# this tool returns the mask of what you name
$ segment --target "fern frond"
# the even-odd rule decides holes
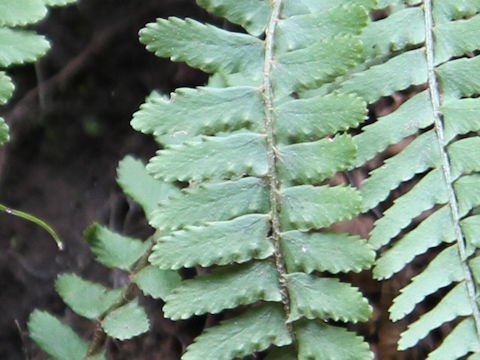
[[[480,93],[478,73],[480,57],[467,54],[480,49],[478,39],[480,3],[474,0],[433,2],[425,0],[409,2],[410,7],[394,6],[390,15],[367,26],[362,36],[369,59],[363,66],[352,71],[348,79],[337,84],[337,88],[356,94],[369,103],[414,85],[420,85],[428,88],[407,101],[395,111],[364,127],[362,132],[354,138],[359,155],[354,166],[360,166],[391,145],[398,143],[407,137],[422,132],[411,143],[370,173],[361,190],[364,211],[385,206],[384,201],[405,182],[418,178],[409,191],[396,198],[375,224],[369,242],[376,249],[389,245],[379,258],[373,272],[375,277],[380,279],[389,278],[403,269],[419,255],[439,246],[445,247],[435,259],[403,289],[390,309],[392,320],[402,319],[429,295],[446,286],[453,287],[433,309],[423,315],[402,334],[399,344],[400,350],[414,346],[432,331],[445,323],[466,317],[470,327],[461,324],[446,338],[441,346],[429,355],[428,359],[456,359],[471,352],[478,352],[477,344],[480,340],[480,309],[476,287],[479,281],[470,262],[476,255],[476,239],[480,233],[475,224],[473,210],[480,203],[478,120],[472,113],[478,109],[475,97]],[[453,343],[450,337],[457,339],[459,333],[472,341],[471,347]],[[374,36],[381,30],[385,36]]]
[[[216,265],[221,266],[184,282],[165,299],[164,312],[168,318],[178,319],[250,305],[244,313],[204,332],[188,348],[182,359],[231,359],[262,351],[273,345],[283,349],[272,352],[281,356],[292,353],[288,345],[295,341],[298,359],[322,359],[334,354],[328,350],[319,350],[309,336],[338,336],[352,346],[353,352],[342,352],[339,359],[351,359],[354,352],[363,360],[373,357],[360,337],[340,327],[329,324],[329,320],[349,322],[365,321],[371,316],[371,308],[357,289],[336,279],[319,277],[315,270],[336,273],[362,270],[372,266],[374,254],[365,241],[354,236],[319,231],[340,221],[350,219],[360,213],[362,204],[358,190],[346,185],[327,185],[321,183],[354,164],[357,148],[351,136],[341,133],[360,125],[367,118],[366,102],[356,94],[339,91],[302,96],[325,86],[333,85],[363,60],[361,34],[368,21],[368,10],[374,6],[372,1],[262,1],[198,0],[199,5],[246,28],[247,34],[234,33],[198,23],[190,19],[161,19],[141,30],[141,41],[158,56],[168,57],[215,75],[210,86],[193,89],[180,89],[167,100],[154,93],[134,116],[131,125],[143,132],[153,134],[162,146],[146,167],[158,181],[188,181],[188,186],[159,203],[149,224],[164,232],[158,236],[148,261],[162,269]],[[256,38],[264,30],[265,38]]]

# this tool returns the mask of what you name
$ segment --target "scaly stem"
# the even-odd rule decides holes
[[[454,180],[451,174],[451,168],[449,156],[446,148],[448,144],[445,139],[444,132],[443,116],[440,108],[441,100],[437,78],[435,71],[434,48],[434,36],[433,31],[434,25],[432,0],[424,0],[424,5],[426,40],[425,40],[428,75],[428,81],[429,89],[434,115],[434,125],[438,140],[442,162],[442,170],[447,186],[449,207],[450,206],[456,241],[468,294],[472,309],[472,314],[475,324],[477,332],[477,336],[480,340],[480,310],[476,298],[476,289],[472,273],[468,265],[468,259],[465,236],[460,224],[460,218],[458,202],[455,192],[454,186]]]
[[[28,221],[32,222],[46,230],[52,237],[55,241],[59,249],[63,251],[63,243],[54,229],[44,221],[28,213],[10,208],[0,203],[0,211],[4,211],[8,214],[16,216],[24,219]]]
[[[274,133],[274,114],[275,110],[273,84],[272,83],[272,71],[274,60],[274,53],[275,31],[279,18],[282,5],[282,0],[272,0],[272,12],[265,33],[265,57],[263,75],[263,96],[265,108],[265,122],[264,124],[266,136],[268,164],[269,165],[268,178],[268,185],[270,193],[271,221],[272,233],[271,235],[275,249],[274,257],[277,270],[280,276],[280,281],[282,301],[287,318],[290,313],[290,301],[288,293],[288,286],[286,276],[287,272],[282,253],[280,242],[281,238],[280,209],[281,204],[280,185],[277,169],[277,154]],[[291,324],[286,325],[292,338],[294,338]]]

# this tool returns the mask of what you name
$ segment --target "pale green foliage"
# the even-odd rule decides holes
[[[385,200],[403,183],[422,175],[410,190],[398,198],[376,223],[371,235],[370,244],[377,249],[388,244],[388,248],[380,256],[372,273],[379,279],[389,278],[401,270],[417,256],[437,247],[442,249],[435,259],[403,289],[390,309],[392,320],[399,320],[411,313],[424,298],[447,286],[453,287],[432,310],[424,314],[401,335],[399,350],[414,346],[432,331],[445,323],[466,317],[447,337],[438,349],[430,353],[428,359],[457,359],[473,351],[478,357],[480,349],[480,315],[476,285],[480,281],[474,268],[480,231],[477,217],[471,210],[480,205],[480,183],[478,179],[480,151],[478,136],[479,129],[477,99],[470,97],[480,93],[478,73],[480,61],[478,57],[470,57],[468,53],[480,49],[478,41],[480,2],[472,0],[457,1],[449,0],[432,2],[411,1],[416,7],[395,6],[389,17],[368,25],[362,36],[371,66],[358,69],[340,88],[358,94],[369,102],[412,85],[426,85],[427,89],[409,99],[394,112],[365,127],[354,139],[359,149],[355,166],[360,166],[390,145],[395,144],[412,135],[420,134],[396,155],[386,160],[383,165],[372,171],[364,182],[361,192],[364,211],[372,209]]]
[[[330,83],[356,66],[363,58],[360,34],[368,21],[369,2],[354,4],[331,2],[283,2],[275,35],[268,32],[265,41],[255,37],[277,23],[274,10],[281,2],[208,0],[197,2],[212,12],[244,27],[250,34],[233,33],[187,19],[161,19],[140,31],[140,38],[150,51],[213,74],[221,85],[177,90],[168,100],[154,92],[134,116],[132,124],[137,130],[154,135],[162,147],[150,161],[146,169],[159,181],[189,181],[189,186],[159,202],[149,224],[165,233],[158,235],[149,261],[163,269],[218,265],[212,272],[182,282],[165,300],[164,314],[171,319],[182,319],[252,304],[252,308],[241,315],[206,331],[187,350],[182,359],[231,359],[267,349],[270,345],[285,346],[297,338],[299,359],[321,359],[334,356],[334,346],[319,354],[316,343],[308,338],[309,334],[319,332],[337,336],[349,341],[351,354],[361,355],[356,359],[369,359],[372,355],[360,338],[327,320],[349,322],[366,321],[371,315],[371,307],[356,288],[333,278],[319,278],[313,271],[348,272],[366,269],[373,263],[373,253],[366,242],[354,236],[319,231],[340,221],[350,219],[361,211],[359,192],[350,186],[325,185],[321,182],[354,165],[357,150],[351,136],[339,133],[361,124],[366,118],[365,102],[357,96],[340,91],[303,98],[301,94]],[[346,352],[340,359],[352,358]],[[271,54],[266,47],[273,46]]]

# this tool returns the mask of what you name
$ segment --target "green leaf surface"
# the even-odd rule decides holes
[[[404,228],[410,224],[413,218],[430,209],[437,204],[442,204],[447,202],[447,192],[444,178],[442,173],[438,170],[433,170],[424,177],[407,193],[401,197],[395,200],[394,205],[385,212],[383,217],[376,222],[375,227],[372,231],[369,242],[376,250],[386,244]]]
[[[88,349],[88,344],[84,341],[69,327],[47,312],[36,310],[30,316],[28,323],[28,329],[31,337],[45,353],[55,360],[83,360],[87,353]]]
[[[147,295],[154,297],[152,298],[165,300],[166,297],[171,294],[173,290],[181,284],[181,277],[176,271],[162,270],[155,266],[147,266],[137,273],[135,275],[133,280],[146,296]]]
[[[166,149],[157,151],[156,156],[152,158],[147,166],[147,170],[157,179],[168,181],[197,181],[209,179],[221,179],[245,175],[258,176],[264,176],[268,171],[268,165],[265,136],[260,134],[246,133],[241,133],[228,136],[204,137],[186,142],[180,145],[172,145]]]
[[[317,184],[326,179],[332,177],[335,173],[346,169],[351,165],[356,154],[356,147],[352,139],[349,135],[341,135],[332,139],[328,138],[313,142],[296,144],[278,147],[278,153],[279,161],[277,166],[280,177],[285,181],[292,181],[298,184]]]
[[[413,45],[423,43],[425,38],[424,14],[421,7],[408,7],[392,14],[384,19],[372,22],[363,30],[362,39],[365,45],[365,50],[369,57],[373,57],[387,55],[392,51],[396,51],[404,49],[409,45]]]
[[[147,171],[144,164],[139,160],[137,160],[130,156],[127,156],[120,161],[117,170],[117,182],[124,192],[133,198],[137,203],[141,205],[148,220],[150,220],[153,212],[157,207],[159,201],[168,199],[168,197],[178,193],[180,190],[171,183],[155,180]]]
[[[427,81],[427,65],[423,48],[407,52],[397,56],[382,64],[373,66],[365,71],[357,73],[350,79],[341,84],[342,91],[355,93],[370,103],[377,101],[381,96],[388,96],[397,91],[405,89],[412,85],[421,85]],[[415,66],[410,66],[410,64],[415,64]]]
[[[389,146],[397,143],[406,137],[415,134],[420,129],[430,126],[434,121],[432,106],[429,95],[427,91],[423,91],[409,99],[404,103],[394,112],[380,118],[375,122],[364,127],[363,132],[355,136],[354,139],[358,149],[358,154],[355,163],[355,167],[363,165],[366,161],[371,159],[378,153],[382,152]]]
[[[22,64],[26,62],[33,62],[39,57],[45,54],[50,47],[49,43],[44,36],[35,33],[31,31],[20,30],[0,27],[0,67],[6,67],[12,64]]]
[[[139,305],[136,299],[109,313],[102,322],[102,327],[109,336],[121,340],[125,340],[141,334],[149,330],[150,324],[144,309]]]
[[[201,134],[209,135],[219,131],[234,130],[245,128],[259,129],[260,122],[263,118],[263,102],[261,94],[257,88],[249,86],[240,86],[225,88],[199,87],[195,89],[185,88],[178,88],[169,100],[155,92],[150,95],[146,103],[141,106],[139,111],[134,114],[132,122],[133,128],[144,133],[151,133],[157,136],[165,134],[195,136]]]
[[[356,236],[350,236],[347,234],[339,234],[326,232],[318,233],[306,233],[294,230],[290,231],[284,233],[281,239],[281,243],[283,251],[283,255],[289,272],[302,271],[308,273],[315,271],[327,271],[331,273],[347,272],[351,271],[355,272],[359,272],[364,269],[368,269],[374,262],[375,258],[375,252],[367,245],[366,241]]]
[[[132,265],[143,255],[149,246],[149,242],[145,242],[115,233],[105,227],[95,224],[87,228],[85,235],[93,253],[95,254],[97,261],[98,261],[105,266],[112,268],[118,268],[124,270],[129,270]]]
[[[253,214],[241,216],[230,221],[208,223],[204,226],[198,226],[187,227],[183,230],[177,231],[158,238],[149,261],[163,269],[178,269],[182,267],[193,267],[199,265],[205,267],[213,265],[225,265],[233,262],[242,263],[253,259],[263,259],[272,255],[274,250],[272,243],[266,238],[270,227],[268,215]]]
[[[450,160],[452,176],[455,179],[459,177],[463,174],[466,174],[474,172],[480,172],[480,137],[472,137],[453,142],[448,148],[448,152]]]
[[[277,45],[276,52],[281,53],[307,47],[311,44],[321,39],[324,40],[339,34],[346,34],[359,35],[364,26],[367,24],[368,16],[367,11],[363,7],[352,4],[347,5],[341,5],[318,13],[294,16],[285,19],[279,23],[276,29],[276,39]]]
[[[480,17],[478,15],[466,20],[459,20],[442,24],[437,27],[436,34],[435,61],[438,64],[442,63],[453,57],[464,55],[465,53],[474,51],[480,48],[480,40],[477,35],[480,30]]]
[[[269,210],[268,195],[263,180],[256,178],[247,177],[239,180],[216,183],[208,183],[202,184],[198,187],[184,190],[180,196],[174,196],[169,201],[161,202],[159,207],[155,212],[151,225],[162,230],[175,230],[183,227],[186,225],[198,225],[207,222],[229,220],[244,214],[253,213],[265,213]]]
[[[0,26],[14,26],[30,24],[39,21],[47,14],[47,10],[42,0],[2,0],[0,3]]]
[[[5,121],[1,116],[0,118],[0,146],[1,146],[7,142],[8,142],[10,138],[9,133],[9,128]]]
[[[121,293],[121,289],[110,290],[99,284],[87,281],[74,274],[62,274],[56,279],[55,286],[56,290],[66,304],[76,313],[90,319],[95,319],[99,317],[117,300]]]
[[[402,333],[398,345],[399,350],[404,350],[417,344],[419,340],[423,339],[429,332],[447,322],[453,320],[457,317],[471,315],[472,309],[467,289],[463,282],[457,285],[436,305],[434,309],[423,315],[417,321],[410,325],[406,331]]]
[[[463,274],[456,246],[451,246],[444,250],[432,260],[425,270],[414,277],[410,283],[405,287],[401,289],[401,294],[395,298],[392,305],[389,310],[391,320],[396,321],[401,319],[406,315],[412,312],[415,306],[422,301],[427,296],[444,287],[449,285],[454,282],[462,281]]]
[[[284,315],[283,310],[280,305],[267,303],[251,309],[237,317],[221,322],[219,326],[208,328],[203,334],[196,338],[194,343],[187,348],[187,352],[183,355],[182,360],[214,359],[217,360],[231,360],[235,358],[247,356],[255,352],[266,350],[272,344],[279,346],[289,345],[292,341],[284,322]]]
[[[9,99],[12,95],[13,92],[15,88],[13,83],[10,77],[5,74],[5,72],[1,71],[0,72],[0,105],[4,105]]]
[[[382,166],[371,172],[369,177],[363,183],[363,187],[361,190],[364,211],[374,208],[380,202],[386,199],[392,190],[396,189],[401,183],[410,180],[415,176],[441,164],[441,160],[438,142],[435,132],[432,130],[419,136],[407,146],[398,154],[386,160]]]
[[[470,97],[480,92],[480,57],[475,57],[471,58],[461,58],[447,62],[437,68],[436,70],[440,79],[440,83],[443,89],[444,101],[446,102],[452,99],[457,99],[463,97]]]
[[[234,0],[197,0],[198,5],[210,10],[217,16],[226,18],[232,23],[240,25],[244,28],[251,34],[255,36],[261,35],[270,16],[271,10],[268,2],[263,0],[244,0],[240,1]]]
[[[365,102],[361,99],[351,94],[332,93],[325,96],[318,96],[306,99],[299,99],[286,102],[278,106],[277,111],[276,135],[280,143],[289,144],[291,139],[298,141],[310,141],[328,135],[332,135],[340,131],[356,127],[367,118],[367,111]]]
[[[303,321],[295,325],[299,349],[298,356],[298,360],[318,360],[331,359],[354,360],[369,360],[373,359],[373,354],[370,350],[367,343],[364,342],[362,338],[353,333],[343,328],[329,325],[325,323],[318,323],[310,321]]]
[[[342,75],[361,61],[361,43],[359,39],[355,37],[338,35],[327,40],[318,41],[309,47],[278,55],[274,69],[273,78],[276,89],[278,93],[287,95],[294,91],[308,89],[318,86],[326,82],[334,80],[338,76]]]
[[[400,271],[417,256],[426,252],[431,248],[435,247],[444,242],[449,243],[455,241],[454,225],[452,220],[450,207],[446,206],[431,215],[413,230],[397,241],[389,249],[382,253],[381,257],[377,261],[373,274],[376,279],[388,279],[394,274]]]
[[[324,186],[315,187],[308,185],[304,185],[287,188],[282,192],[282,202],[283,210],[281,216],[282,226],[286,229],[297,229],[301,230],[320,229],[342,220],[347,220],[360,213],[361,201],[358,191],[353,188],[344,186],[334,186],[336,187]]]
[[[457,195],[458,201],[458,212],[461,217],[465,216],[469,211],[476,207],[480,205],[480,174],[475,174],[462,177],[455,183],[454,187]]]
[[[335,321],[351,322],[366,321],[372,314],[372,309],[368,302],[362,295],[359,290],[346,283],[341,282],[337,279],[333,278],[318,278],[312,275],[301,273],[291,273],[286,276],[288,284],[291,308],[288,321],[292,322],[304,317],[308,319],[331,319]]]
[[[443,360],[458,359],[471,351],[474,352],[480,352],[480,342],[478,338],[473,319],[470,317],[465,319],[456,326],[454,330],[450,333],[439,347],[428,355],[427,360]]]
[[[251,74],[260,72],[262,68],[263,50],[262,42],[258,39],[248,35],[226,31],[210,25],[205,25],[192,19],[182,19],[171,17],[167,19],[159,19],[154,23],[147,24],[146,28],[140,30],[140,41],[147,46],[147,50],[153,52],[160,57],[170,57],[171,61],[185,62],[190,66],[211,73],[219,71],[228,74],[240,72]]]
[[[480,131],[480,119],[477,115],[480,110],[480,98],[468,98],[464,99],[459,99],[447,102],[442,106],[441,110],[443,114],[445,126],[445,137],[447,141],[452,139],[459,134],[465,134],[472,131]]]
[[[171,295],[167,297],[164,309],[165,316],[173,320],[186,319],[194,315],[200,315],[206,313],[218,313],[225,309],[235,308],[240,305],[250,304],[259,300],[280,302],[281,298],[278,275],[273,263],[266,261],[264,262],[255,262],[239,265],[234,265],[215,269],[210,274],[198,276],[191,280],[187,280],[173,291]]]

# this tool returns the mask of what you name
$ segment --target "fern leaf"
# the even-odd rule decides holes
[[[272,243],[267,238],[269,227],[269,220],[267,215],[252,214],[238,217],[230,221],[208,223],[204,226],[192,226],[159,238],[153,248],[152,255],[148,258],[151,263],[164,269],[178,269],[182,267],[191,267],[199,265],[206,267],[214,264],[219,265],[226,265],[232,262],[241,263],[254,259],[264,259],[272,255],[274,250]]]
[[[298,184],[317,184],[326,179],[331,177],[338,171],[346,170],[351,164],[352,160],[356,154],[356,147],[351,137],[346,135],[342,135],[332,139],[328,138],[313,142],[288,145],[278,147],[279,157],[278,170],[281,177],[288,181],[292,181]]]
[[[1,71],[0,72],[0,105],[4,105],[12,95],[14,88],[14,86],[12,82],[10,77],[5,74],[5,72]]]
[[[365,321],[369,319],[372,313],[372,309],[368,302],[357,289],[346,283],[342,283],[338,279],[318,278],[307,274],[299,273],[289,273],[287,277],[290,293],[292,309],[289,316],[288,321],[295,321],[303,317],[310,319],[332,319],[336,321],[352,322]]]
[[[111,312],[103,319],[101,323],[103,328],[108,335],[114,338],[121,340],[129,339],[133,337],[141,334],[149,330],[150,324],[147,316],[143,308],[139,305],[137,300],[134,300]]]
[[[216,15],[227,19],[231,22],[240,25],[244,28],[251,34],[255,36],[261,35],[265,29],[266,24],[270,16],[271,10],[267,2],[260,0],[244,0],[240,2],[233,0],[197,0],[198,5],[210,10]]]
[[[274,67],[274,84],[280,96],[295,91],[317,87],[323,83],[330,81],[343,74],[353,67],[362,59],[361,54],[362,46],[360,40],[356,37],[345,35],[340,35],[324,40],[320,40],[306,48],[299,49],[278,55],[277,62]]]
[[[0,4],[0,26],[20,26],[34,23],[42,19],[47,14],[47,9],[44,5],[43,1],[39,0],[3,0]]]
[[[267,349],[271,344],[282,346],[290,344],[292,340],[284,323],[284,313],[279,305],[267,303],[255,308],[254,308],[235,318],[224,321],[218,326],[207,329],[203,334],[196,338],[195,342],[189,346],[186,353],[181,360],[211,359],[226,360],[249,355],[256,351],[261,351]]]
[[[281,218],[282,224],[285,229],[296,229],[303,230],[318,229],[329,226],[338,221],[350,219],[359,212],[361,204],[361,200],[357,191],[353,188],[341,186],[332,187],[328,186],[321,186],[315,187],[307,185],[286,188],[283,192],[282,199],[283,210]]]
[[[82,316],[92,319],[96,319],[101,315],[116,301],[122,289],[110,290],[99,284],[84,280],[75,274],[63,274],[58,277],[55,283],[55,286],[58,293],[64,301],[73,311]]]
[[[277,28],[278,46],[276,50],[280,52],[290,51],[301,48],[304,48],[321,39],[327,39],[340,33],[359,35],[367,23],[368,15],[366,10],[363,6],[353,5],[349,4],[331,8],[325,11],[289,17],[280,23]],[[332,26],[323,26],[327,23]]]
[[[333,93],[325,96],[318,96],[306,99],[301,99],[289,101],[279,105],[276,131],[280,143],[288,143],[292,140],[299,141],[309,141],[320,138],[326,135],[332,135],[339,131],[357,127],[367,116],[365,102],[360,98],[349,94]]]
[[[268,210],[268,198],[265,186],[262,180],[248,177],[240,180],[219,183],[203,184],[196,188],[184,190],[182,195],[173,197],[169,200],[161,203],[160,208],[155,211],[151,225],[161,229],[169,229],[173,230],[178,229],[188,224],[196,225],[207,222],[229,220],[239,216],[251,213],[266,213]]]
[[[477,336],[475,334],[476,332],[475,325],[471,318],[467,318],[460,322],[437,349],[429,354],[426,360],[442,360],[457,359],[471,352],[480,353],[480,343]],[[472,360],[472,357],[467,358]]]
[[[395,243],[389,251],[384,253],[377,261],[374,271],[375,278],[380,279],[390,278],[395,273],[403,269],[405,265],[412,261],[415,256],[425,253],[429,249],[437,246],[443,242],[448,243],[453,242],[455,238],[450,210],[448,207],[444,207],[431,215],[416,228]]]
[[[85,230],[85,236],[90,245],[92,251],[95,255],[98,261],[104,265],[111,268],[117,268],[125,270],[129,270],[132,265],[140,258],[149,246],[148,242],[144,242],[115,233],[97,224],[94,224]]]
[[[283,234],[281,244],[284,251],[284,255],[287,268],[290,272],[302,271],[306,273],[310,273],[314,271],[327,271],[331,273],[347,272],[351,271],[356,272],[367,269],[374,263],[375,255],[374,251],[360,237],[349,236],[345,234],[325,233],[308,233],[297,231],[288,231]]]
[[[374,66],[363,72],[358,73],[341,85],[341,89],[346,92],[352,92],[360,96],[370,103],[377,101],[380,97],[390,95],[396,91],[405,89],[412,85],[419,85],[424,84],[427,80],[427,66],[424,53],[422,49],[407,52],[397,56],[382,64]],[[408,66],[416,63],[415,67]]]
[[[118,183],[125,193],[132,197],[137,203],[141,205],[148,220],[151,220],[153,211],[156,209],[159,201],[164,200],[173,195],[179,193],[178,188],[167,182],[156,181],[146,170],[142,162],[127,155],[119,164],[117,170],[117,181]]]
[[[57,360],[71,359],[72,360],[82,360],[86,359],[88,348],[88,344],[84,341],[69,327],[58,320],[58,319],[46,312],[35,310],[30,316],[28,323],[28,329],[32,338],[52,359]],[[88,357],[87,360],[105,360],[104,353],[94,357]]]
[[[167,149],[158,151],[156,156],[150,160],[147,169],[155,178],[167,181],[177,180],[184,181],[199,181],[207,179],[220,179],[244,175],[263,176],[268,172],[268,163],[266,153],[265,137],[259,134],[247,133],[241,133],[223,137],[204,137],[186,142],[181,145],[171,146]]]
[[[424,271],[413,278],[411,283],[401,290],[401,294],[394,299],[394,302],[390,308],[390,317],[393,321],[397,321],[413,311],[415,306],[422,301],[427,296],[442,288],[447,286],[453,282],[461,281],[463,275],[460,261],[457,250],[453,247],[448,247],[439,254],[428,266]],[[440,272],[443,276],[437,276]]]
[[[480,57],[468,54],[478,50],[480,43],[475,35],[480,24],[477,14],[480,10],[480,3],[476,0],[431,2],[414,0],[403,6],[398,2],[383,2],[395,6],[386,18],[368,25],[362,36],[369,61],[356,69],[346,81],[338,83],[337,88],[355,93],[370,103],[413,85],[423,85],[428,89],[410,99],[397,110],[365,127],[354,139],[359,153],[355,166],[360,166],[390,145],[395,144],[429,126],[433,126],[369,174],[362,190],[365,211],[378,206],[387,208],[371,233],[370,244],[376,249],[389,245],[377,261],[374,273],[375,278],[388,278],[403,269],[419,255],[439,246],[445,247],[435,259],[403,289],[390,309],[392,320],[404,319],[426,297],[447,286],[453,287],[433,309],[422,316],[401,335],[399,349],[413,347],[434,329],[445,323],[466,317],[435,351],[431,352],[427,359],[458,359],[471,351],[478,352],[476,345],[480,338],[480,310],[475,282],[479,283],[474,268],[475,249],[478,233],[474,210],[480,202],[479,154],[478,137],[479,126],[478,115],[473,115],[478,108],[476,96],[480,93],[479,83]],[[391,206],[385,200],[405,182],[416,178],[422,178],[407,192],[396,198]],[[471,346],[458,339],[459,334],[470,340]],[[383,37],[374,36],[382,28],[385,32]],[[402,71],[392,71],[395,65]],[[462,324],[476,324],[470,328]],[[451,338],[459,340],[458,346]],[[391,122],[403,118],[397,124]]]
[[[418,137],[399,154],[389,159],[379,168],[371,172],[369,178],[365,181],[361,192],[364,209],[370,209],[376,206],[380,202],[387,198],[391,190],[396,189],[400,184],[413,178],[416,174],[420,174],[430,169],[439,165],[441,161],[438,149],[435,145],[435,134],[431,131],[425,133]]]
[[[42,36],[30,31],[6,28],[0,28],[0,66],[7,67],[13,64],[22,64],[26,62],[31,62],[35,60],[46,53],[50,46],[49,42]]]
[[[472,310],[467,289],[464,283],[460,282],[442,299],[440,303],[436,305],[434,309],[425,314],[418,320],[409,326],[409,327],[406,331],[402,333],[398,346],[401,351],[415,345],[418,341],[424,337],[432,330],[438,327],[444,323],[453,320],[458,317],[472,315]]]
[[[402,50],[408,46],[423,42],[425,38],[424,18],[423,13],[419,7],[408,7],[404,9],[393,13],[384,19],[371,23],[364,31],[362,35],[362,39],[365,44],[365,50],[369,57],[373,57],[387,55],[392,51]]]
[[[375,122],[364,127],[362,132],[353,138],[359,151],[355,160],[355,167],[359,166],[371,159],[378,153],[384,150],[389,146],[397,143],[408,136],[413,135],[419,130],[427,127],[434,123],[434,119],[431,104],[428,93],[425,91],[414,96],[399,107],[395,112],[380,118]]]
[[[263,47],[261,41],[254,37],[222,30],[210,25],[205,25],[191,19],[182,20],[172,17],[167,20],[159,18],[156,23],[148,24],[146,28],[140,31],[140,41],[147,46],[147,50],[154,52],[156,56],[169,57],[173,61],[182,61],[195,68],[211,73],[219,71],[225,73],[232,73],[243,72],[250,74],[261,71],[262,64],[259,60],[263,58]]]
[[[365,321],[372,311],[357,289],[334,279],[323,278],[313,271],[346,272],[368,268],[373,263],[374,253],[364,240],[345,234],[335,234],[318,231],[340,221],[350,219],[361,211],[360,191],[346,185],[332,186],[321,183],[352,165],[358,149],[351,136],[341,133],[359,126],[367,117],[366,102],[357,95],[339,90],[338,83],[363,60],[361,33],[368,20],[368,11],[375,3],[369,0],[347,1],[265,1],[197,0],[200,5],[246,28],[249,34],[233,33],[187,19],[159,20],[141,32],[141,38],[151,52],[214,74],[207,87],[178,90],[168,101],[154,94],[134,117],[133,125],[142,132],[154,134],[162,147],[148,165],[149,172],[158,179],[170,181],[189,181],[181,193],[160,201],[150,224],[165,233],[158,236],[148,261],[162,269],[220,265],[207,273],[185,281],[166,298],[165,314],[174,319],[184,319],[196,315],[249,305],[242,314],[204,332],[188,348],[182,359],[232,359],[264,350],[273,345],[281,348],[279,358],[291,358],[292,347],[286,347],[301,333],[308,335],[302,318],[307,318],[315,334],[317,321]],[[340,335],[363,359],[372,358],[368,348],[354,333],[328,325],[327,333]],[[307,359],[317,350],[315,344],[304,338],[294,358]],[[265,39],[251,36],[265,29]],[[346,351],[339,359],[351,359]],[[338,305],[331,301],[340,298]]]
[[[206,313],[217,313],[225,309],[233,308],[241,304],[249,304],[259,300],[272,301],[281,301],[280,289],[278,282],[278,274],[273,264],[267,261],[250,263],[216,269],[210,274],[199,276],[192,280],[187,280],[180,286],[175,289],[171,295],[167,297],[164,309],[165,315],[174,320],[189,318],[193,315],[200,315]]]
[[[435,205],[447,202],[447,192],[443,175],[440,171],[431,171],[421,180],[417,183],[413,189],[403,196],[395,201],[394,206],[388,209],[382,218],[376,222],[376,226],[371,233],[370,244],[377,249],[386,244],[411,222],[412,218],[418,216],[425,211],[430,209]]]
[[[329,325],[324,323],[306,322],[301,322],[298,326],[297,335],[299,350],[298,358],[302,360],[312,359],[317,360],[337,358],[351,360],[362,360],[373,359],[373,355],[369,350],[368,345],[363,342],[361,337],[357,336],[353,333],[343,328]]]
[[[151,296],[156,299],[160,299],[165,300],[166,297],[172,293],[173,289],[177,288],[180,284],[181,279],[179,274],[176,271],[162,270],[155,266],[147,266],[137,273],[136,273],[133,280],[142,291],[145,294]]]
[[[171,96],[170,100],[166,100],[157,93],[153,93],[148,100],[133,117],[132,126],[137,130],[146,133],[151,133],[157,136],[169,133],[174,134],[178,133],[193,136],[201,134],[212,134],[220,131],[246,128],[259,129],[259,120],[263,115],[263,107],[261,94],[255,87],[239,86],[238,87],[220,88],[201,87],[194,89],[185,88],[177,89]]]

